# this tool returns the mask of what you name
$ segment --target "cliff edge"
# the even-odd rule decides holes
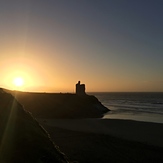
[[[15,97],[26,109],[27,110],[32,113],[34,117],[39,118],[99,118],[103,117],[103,114],[109,111],[109,109],[102,105],[100,101],[94,96],[88,95],[87,94],[82,96],[76,94],[64,93],[37,93],[21,92],[11,91],[12,95],[16,96]]]

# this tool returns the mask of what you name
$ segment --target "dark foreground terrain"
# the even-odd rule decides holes
[[[73,131],[52,126],[47,123],[48,118],[59,117],[68,118],[66,117],[75,118],[75,116],[82,118],[87,117],[97,117],[101,116],[103,112],[107,111],[95,97],[91,96],[80,97],[69,94],[48,94],[26,93],[14,94],[17,100],[10,94],[5,92],[0,88],[0,159],[0,163],[67,163],[71,160],[81,163],[163,163],[163,148],[161,147],[149,145],[142,143],[99,133],[87,133],[83,131]],[[40,123],[28,112],[30,108],[33,115],[37,117],[43,119],[43,122],[39,119]],[[27,110],[20,104],[21,101]],[[136,129],[136,124],[131,126]],[[127,131],[132,131],[129,127]],[[41,124],[44,128],[44,129],[39,125]],[[136,133],[141,135],[141,132]]]
[[[114,137],[108,135],[98,134],[89,133],[73,131],[68,130],[44,125],[45,129],[50,133],[51,137],[65,154],[72,160],[76,160],[80,163],[162,163],[163,161],[163,148],[159,147],[152,146],[141,143],[136,142],[134,141],[130,141]]]
[[[60,152],[59,148],[53,143],[48,134],[31,115],[29,112],[25,111],[21,104],[10,94],[6,93],[1,90],[0,91],[0,163],[52,163],[56,162],[61,163],[68,163],[67,158],[64,154]]]

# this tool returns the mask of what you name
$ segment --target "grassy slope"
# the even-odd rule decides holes
[[[21,105],[16,101],[12,95],[5,93],[0,93],[0,148],[0,162],[6,163],[23,162],[43,162],[67,162],[66,160],[66,156],[63,155],[53,143],[50,139],[48,134],[47,133],[29,113],[25,111]]]
[[[35,116],[33,117],[42,118],[93,118],[98,117],[98,118],[102,117],[105,112],[109,110],[103,106],[98,100],[96,97],[87,95],[85,96],[79,96],[75,94],[71,94],[53,93],[35,93],[19,92],[15,92],[17,93],[12,92],[13,95],[15,95],[16,99],[29,111]],[[97,108],[100,107],[104,109],[103,111]]]

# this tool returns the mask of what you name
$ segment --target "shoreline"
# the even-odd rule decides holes
[[[163,140],[162,142],[163,134],[163,124],[160,123],[146,122],[132,120],[112,119],[38,119],[39,123],[43,125],[65,129],[67,130],[80,132],[87,133],[99,134],[104,135],[108,135],[119,138],[122,138],[126,140],[134,141],[150,145],[161,147],[163,147]]]
[[[119,135],[119,137],[109,133],[105,134],[98,131],[101,126],[104,131],[105,127],[103,126],[107,125],[108,121],[103,120],[99,119],[83,119],[73,120],[75,119],[67,120],[56,120],[50,121],[44,119],[44,123],[41,124],[49,134],[51,138],[61,151],[65,153],[72,162],[89,163],[106,163],[110,162],[119,163],[119,162],[124,163],[144,163],[151,162],[149,163],[162,162],[163,160],[163,147],[159,146],[155,146],[150,144],[146,142],[136,140],[132,141],[131,139],[125,138]],[[115,120],[114,123],[123,125],[121,120]],[[130,126],[139,126],[137,123],[133,122]],[[109,121],[111,127],[113,127],[113,120],[111,124]],[[123,122],[130,124],[128,120]],[[77,128],[73,128],[74,126],[78,126]],[[96,126],[96,131],[94,131]],[[123,133],[124,131],[122,127]],[[154,124],[157,125],[159,124]]]
[[[112,110],[108,113],[104,114],[103,119],[114,119],[129,120],[144,122],[155,123],[159,123],[163,124],[163,114],[155,113],[139,112],[134,113],[132,112],[126,112],[116,113],[116,111],[114,110]]]

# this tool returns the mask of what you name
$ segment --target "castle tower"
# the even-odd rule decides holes
[[[85,84],[80,84],[80,81],[78,81],[78,83],[76,85],[76,94],[79,95],[86,95],[85,90]]]

